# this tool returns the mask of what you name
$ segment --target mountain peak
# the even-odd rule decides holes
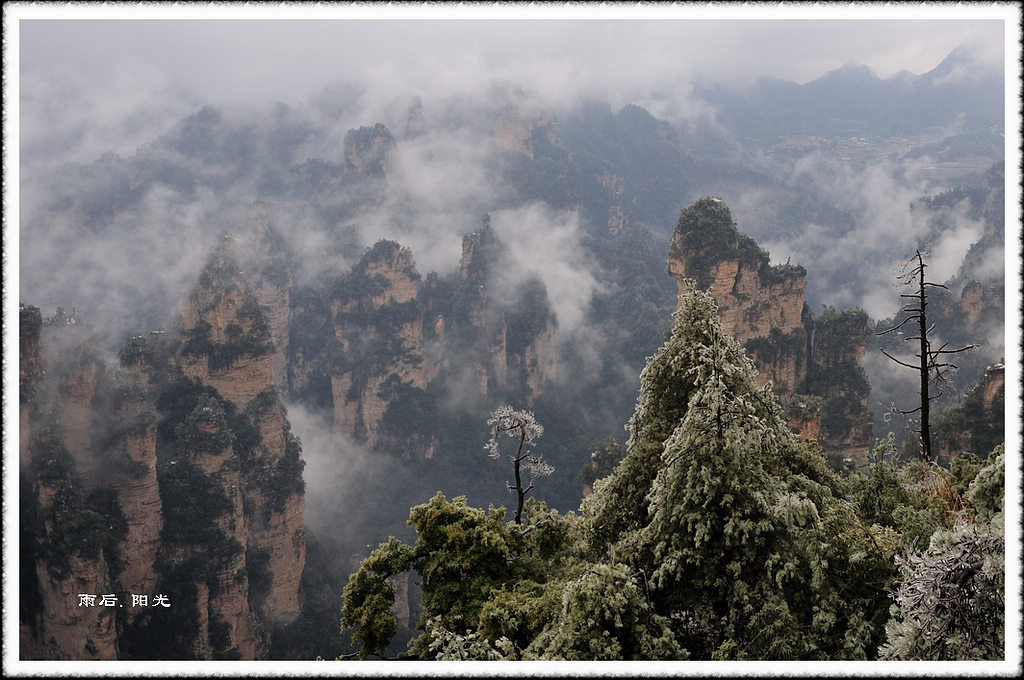
[[[848,60],[842,67],[828,72],[818,80],[834,79],[838,78],[847,79],[855,78],[861,80],[877,80],[877,76],[870,67],[852,60]]]
[[[977,44],[969,43],[962,43],[955,48],[934,68],[920,77],[924,82],[937,83],[960,80],[966,77],[970,79],[979,79],[992,74],[989,63],[982,57],[983,47]]]

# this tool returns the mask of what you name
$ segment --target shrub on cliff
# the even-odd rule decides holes
[[[974,509],[974,521],[961,523],[951,529],[940,529],[933,534],[926,550],[897,560],[903,578],[895,592],[895,614],[886,627],[887,640],[880,650],[880,658],[903,660],[960,660],[979,659],[996,660],[1004,658],[1005,620],[1005,545],[1003,515],[1004,477],[1004,455],[1001,449],[993,453],[988,464],[980,470],[967,492]]]

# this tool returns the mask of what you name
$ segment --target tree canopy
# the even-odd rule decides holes
[[[421,634],[410,643],[406,657],[445,659],[838,659],[974,657],[991,658],[997,639],[976,636],[924,649],[916,642],[929,625],[958,627],[971,614],[962,596],[950,606],[962,608],[945,619],[929,611],[919,623],[919,594],[949,580],[939,562],[954,555],[982,586],[969,604],[985,607],[987,624],[995,620],[1001,572],[1001,479],[989,464],[958,467],[960,477],[978,473],[969,483],[920,460],[905,468],[892,463],[894,447],[881,445],[870,470],[843,478],[828,469],[823,451],[813,442],[803,442],[791,431],[770,385],[762,387],[740,345],[721,330],[712,297],[696,290],[682,297],[671,336],[645,367],[624,457],[574,514],[560,515],[535,498],[526,501],[526,512],[507,522],[503,508],[473,509],[462,496],[449,501],[441,494],[412,509],[409,520],[418,538],[412,547],[392,537],[367,558],[346,586],[342,620],[364,657],[382,654],[394,630],[392,577],[409,569],[418,573],[423,588]],[[903,612],[890,620],[890,593],[895,593]],[[966,495],[950,491],[968,485]]]

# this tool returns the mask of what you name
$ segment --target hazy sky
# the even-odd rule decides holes
[[[4,123],[18,126],[20,158],[6,159],[20,169],[23,182],[50,175],[51,164],[72,161],[90,163],[108,151],[126,158],[206,103],[228,111],[233,122],[265,115],[267,103],[284,101],[339,133],[309,155],[332,159],[348,129],[380,122],[400,130],[412,96],[422,96],[427,115],[436,115],[452,102],[480,100],[493,80],[512,80],[538,95],[542,106],[560,109],[584,94],[607,99],[613,109],[632,102],[673,123],[707,113],[707,103],[691,95],[693,84],[703,81],[741,84],[766,76],[805,82],[852,61],[867,65],[883,78],[904,70],[919,74],[929,71],[959,45],[972,45],[985,62],[1007,64],[1004,46],[1017,38],[1017,10],[1005,5],[842,5],[711,4],[706,6],[651,4],[598,6],[432,5],[389,7],[379,4],[311,6],[300,3],[282,9],[256,3],[250,5],[66,4],[24,6],[9,2],[4,12],[7,101],[17,101],[17,114]],[[478,198],[486,193],[465,176],[479,152],[474,143],[447,138],[435,140],[459,174],[439,173],[436,147],[422,150],[428,169],[413,186],[442,177],[452,191],[432,190],[450,209],[464,193]],[[444,211],[434,210],[439,219],[457,226],[448,240],[456,239],[463,227]],[[416,168],[417,146],[405,145],[405,165]],[[421,249],[417,255],[424,264],[437,265],[441,258]],[[438,250],[451,244],[431,238]]]
[[[291,8],[283,11],[187,8],[176,11],[116,6],[105,11],[90,7],[45,8],[20,25],[21,78],[45,78],[65,70],[102,85],[118,82],[117,74],[130,70],[184,85],[202,98],[275,98],[292,100],[335,79],[374,77],[408,78],[414,84],[455,87],[482,74],[539,81],[541,74],[560,86],[567,80],[579,87],[599,83],[613,89],[702,77],[733,80],[770,76],[806,82],[851,60],[870,66],[882,78],[904,69],[920,74],[932,68],[957,45],[967,42],[984,45],[995,60],[1003,61],[1003,26],[989,10],[938,5],[894,9],[835,6],[783,9],[766,6],[693,8],[656,6],[527,10],[513,6],[478,6],[457,11],[443,5],[387,11],[380,7]],[[231,19],[270,16],[277,20]]]
[[[484,98],[489,82],[510,80],[539,95],[540,105],[558,110],[585,94],[607,99],[613,110],[632,102],[671,122],[691,121],[707,112],[707,103],[692,96],[692,86],[700,81],[742,84],[764,76],[807,82],[852,61],[867,65],[884,79],[904,70],[917,74],[928,72],[959,45],[972,45],[984,62],[1009,64],[1004,47],[1017,44],[1019,11],[1007,5],[798,4],[622,5],[431,5],[390,7],[380,4],[311,6],[299,3],[282,9],[256,3],[250,5],[68,4],[24,6],[9,2],[4,12],[7,101],[17,101],[16,115],[4,123],[18,126],[20,158],[6,158],[20,169],[23,182],[49,176],[53,162],[92,162],[108,151],[126,158],[206,103],[227,110],[232,121],[265,115],[269,102],[283,101],[338,133],[308,155],[336,160],[346,130],[379,122],[400,131],[412,96],[422,97],[427,115],[442,115],[447,104]],[[411,186],[429,185],[449,210],[462,196],[485,197],[487,187],[474,186],[478,145],[459,138],[438,138],[429,149],[406,144],[404,159],[407,169],[426,169]],[[464,227],[443,210],[433,210],[438,219],[454,227],[447,240],[427,239],[439,252],[417,251],[423,266],[438,266]],[[439,164],[460,173],[440,173]]]
[[[986,59],[1003,64],[1006,30],[1016,31],[1015,13],[1006,6],[906,5],[714,5],[617,5],[605,6],[438,5],[402,6],[335,4],[321,7],[298,4],[281,10],[256,3],[252,6],[80,5],[5,6],[5,56],[20,96],[22,152],[35,159],[53,152],[64,159],[88,162],[104,151],[130,156],[142,140],[207,103],[226,108],[279,101],[301,108],[341,82],[366,85],[353,126],[389,121],[386,114],[415,94],[433,102],[461,96],[479,97],[488,81],[509,80],[527,87],[556,109],[583,94],[606,98],[614,108],[633,102],[670,121],[689,120],[705,111],[689,94],[699,80],[740,83],[767,76],[805,82],[852,61],[870,66],[881,78],[906,70],[919,75],[933,68],[958,45],[975,45]],[[63,140],[76,138],[76,148],[68,148]]]

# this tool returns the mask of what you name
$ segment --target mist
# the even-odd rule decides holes
[[[404,517],[393,517],[390,508],[382,508],[376,494],[409,474],[400,460],[375,452],[334,432],[330,422],[320,413],[311,410],[300,403],[287,403],[287,418],[301,441],[304,469],[306,526],[317,536],[336,550],[344,548],[353,553],[339,555],[343,567],[352,571],[376,544],[367,544],[368,537],[375,537],[383,530],[399,536],[402,532]]]
[[[615,296],[617,281],[587,248],[594,229],[578,211],[522,198],[507,176],[508,158],[533,156],[496,140],[495,119],[505,114],[514,124],[553,120],[551,132],[584,100],[607,103],[614,115],[630,104],[641,106],[694,144],[718,145],[735,152],[734,165],[678,199],[680,208],[706,191],[728,202],[740,230],[753,236],[777,264],[788,261],[807,267],[807,300],[813,309],[862,307],[872,319],[890,318],[899,310],[898,266],[922,244],[929,244],[930,273],[942,283],[958,274],[966,251],[984,235],[984,225],[960,204],[946,217],[952,228],[912,214],[911,203],[946,187],[928,172],[936,156],[893,157],[887,152],[855,164],[818,150],[778,163],[737,135],[726,112],[697,92],[712,83],[740,91],[763,77],[806,83],[850,62],[866,65],[881,78],[929,72],[959,45],[974,45],[974,68],[987,72],[1005,67],[1005,20],[964,8],[933,7],[910,18],[873,15],[865,8],[790,15],[742,18],[784,8],[640,6],[606,7],[613,15],[548,16],[537,22],[510,6],[502,20],[487,20],[484,8],[471,6],[469,19],[428,21],[376,15],[368,8],[327,9],[322,21],[296,6],[296,20],[227,21],[191,9],[199,19],[64,20],[44,8],[19,23],[13,53],[20,157],[15,172],[19,209],[19,300],[50,314],[58,307],[84,311],[111,357],[126,337],[176,324],[180,306],[222,235],[247,233],[256,201],[284,242],[294,287],[314,286],[349,272],[366,248],[385,238],[410,249],[420,275],[457,273],[463,235],[479,230],[486,213],[504,249],[504,262],[490,282],[494,301],[512,305],[522,283],[540,279],[556,319],[556,341],[577,372],[557,376],[557,387],[571,397],[592,388],[602,373],[620,380],[626,404],[633,402],[639,369],[617,351],[633,328],[599,328],[591,320],[595,299]],[[414,484],[405,464],[338,435],[321,411],[291,401],[287,415],[304,448],[307,522],[312,531],[362,558],[364,538],[380,527],[401,532],[372,495],[392,483]],[[347,167],[346,135],[382,123],[395,143],[382,177]],[[902,376],[871,354],[863,362],[882,396],[913,391],[914,372]],[[451,408],[469,406],[472,390],[453,381],[444,392]],[[784,210],[803,202],[828,209],[790,221]],[[975,274],[998,274],[1003,253],[994,248]],[[672,232],[670,223],[644,225],[660,236]],[[977,72],[961,68],[945,77],[970,79]],[[621,421],[606,426],[621,436]]]
[[[895,282],[894,273],[899,264],[910,256],[929,231],[928,225],[912,220],[910,205],[916,199],[928,193],[928,181],[912,176],[904,177],[904,169],[891,161],[881,161],[862,168],[852,167],[814,154],[797,161],[791,181],[832,199],[838,209],[852,216],[853,229],[843,231],[836,228],[840,225],[808,223],[783,239],[769,237],[758,241],[771,254],[775,262],[804,263],[808,270],[808,298],[812,306],[829,305],[839,308],[861,307],[874,319],[891,317],[898,310],[899,298],[890,292]],[[741,208],[737,221],[747,213]]]
[[[594,293],[603,290],[598,278],[599,274],[592,271],[580,241],[581,233],[577,213],[552,211],[541,203],[534,203],[516,209],[499,211],[491,215],[494,230],[507,248],[510,266],[500,271],[495,282],[499,290],[512,291],[530,276],[536,276],[544,283],[557,320],[558,330],[563,336],[573,333],[582,323]]]
[[[388,182],[390,191],[382,204],[351,219],[349,223],[361,236],[363,243],[370,244],[381,238],[396,240],[412,249],[419,271],[423,273],[434,271],[443,274],[457,269],[463,235],[478,230],[483,217],[496,202],[500,191],[491,168],[497,150],[493,144],[459,130],[442,130],[428,132],[410,139],[399,139],[393,170]]]

